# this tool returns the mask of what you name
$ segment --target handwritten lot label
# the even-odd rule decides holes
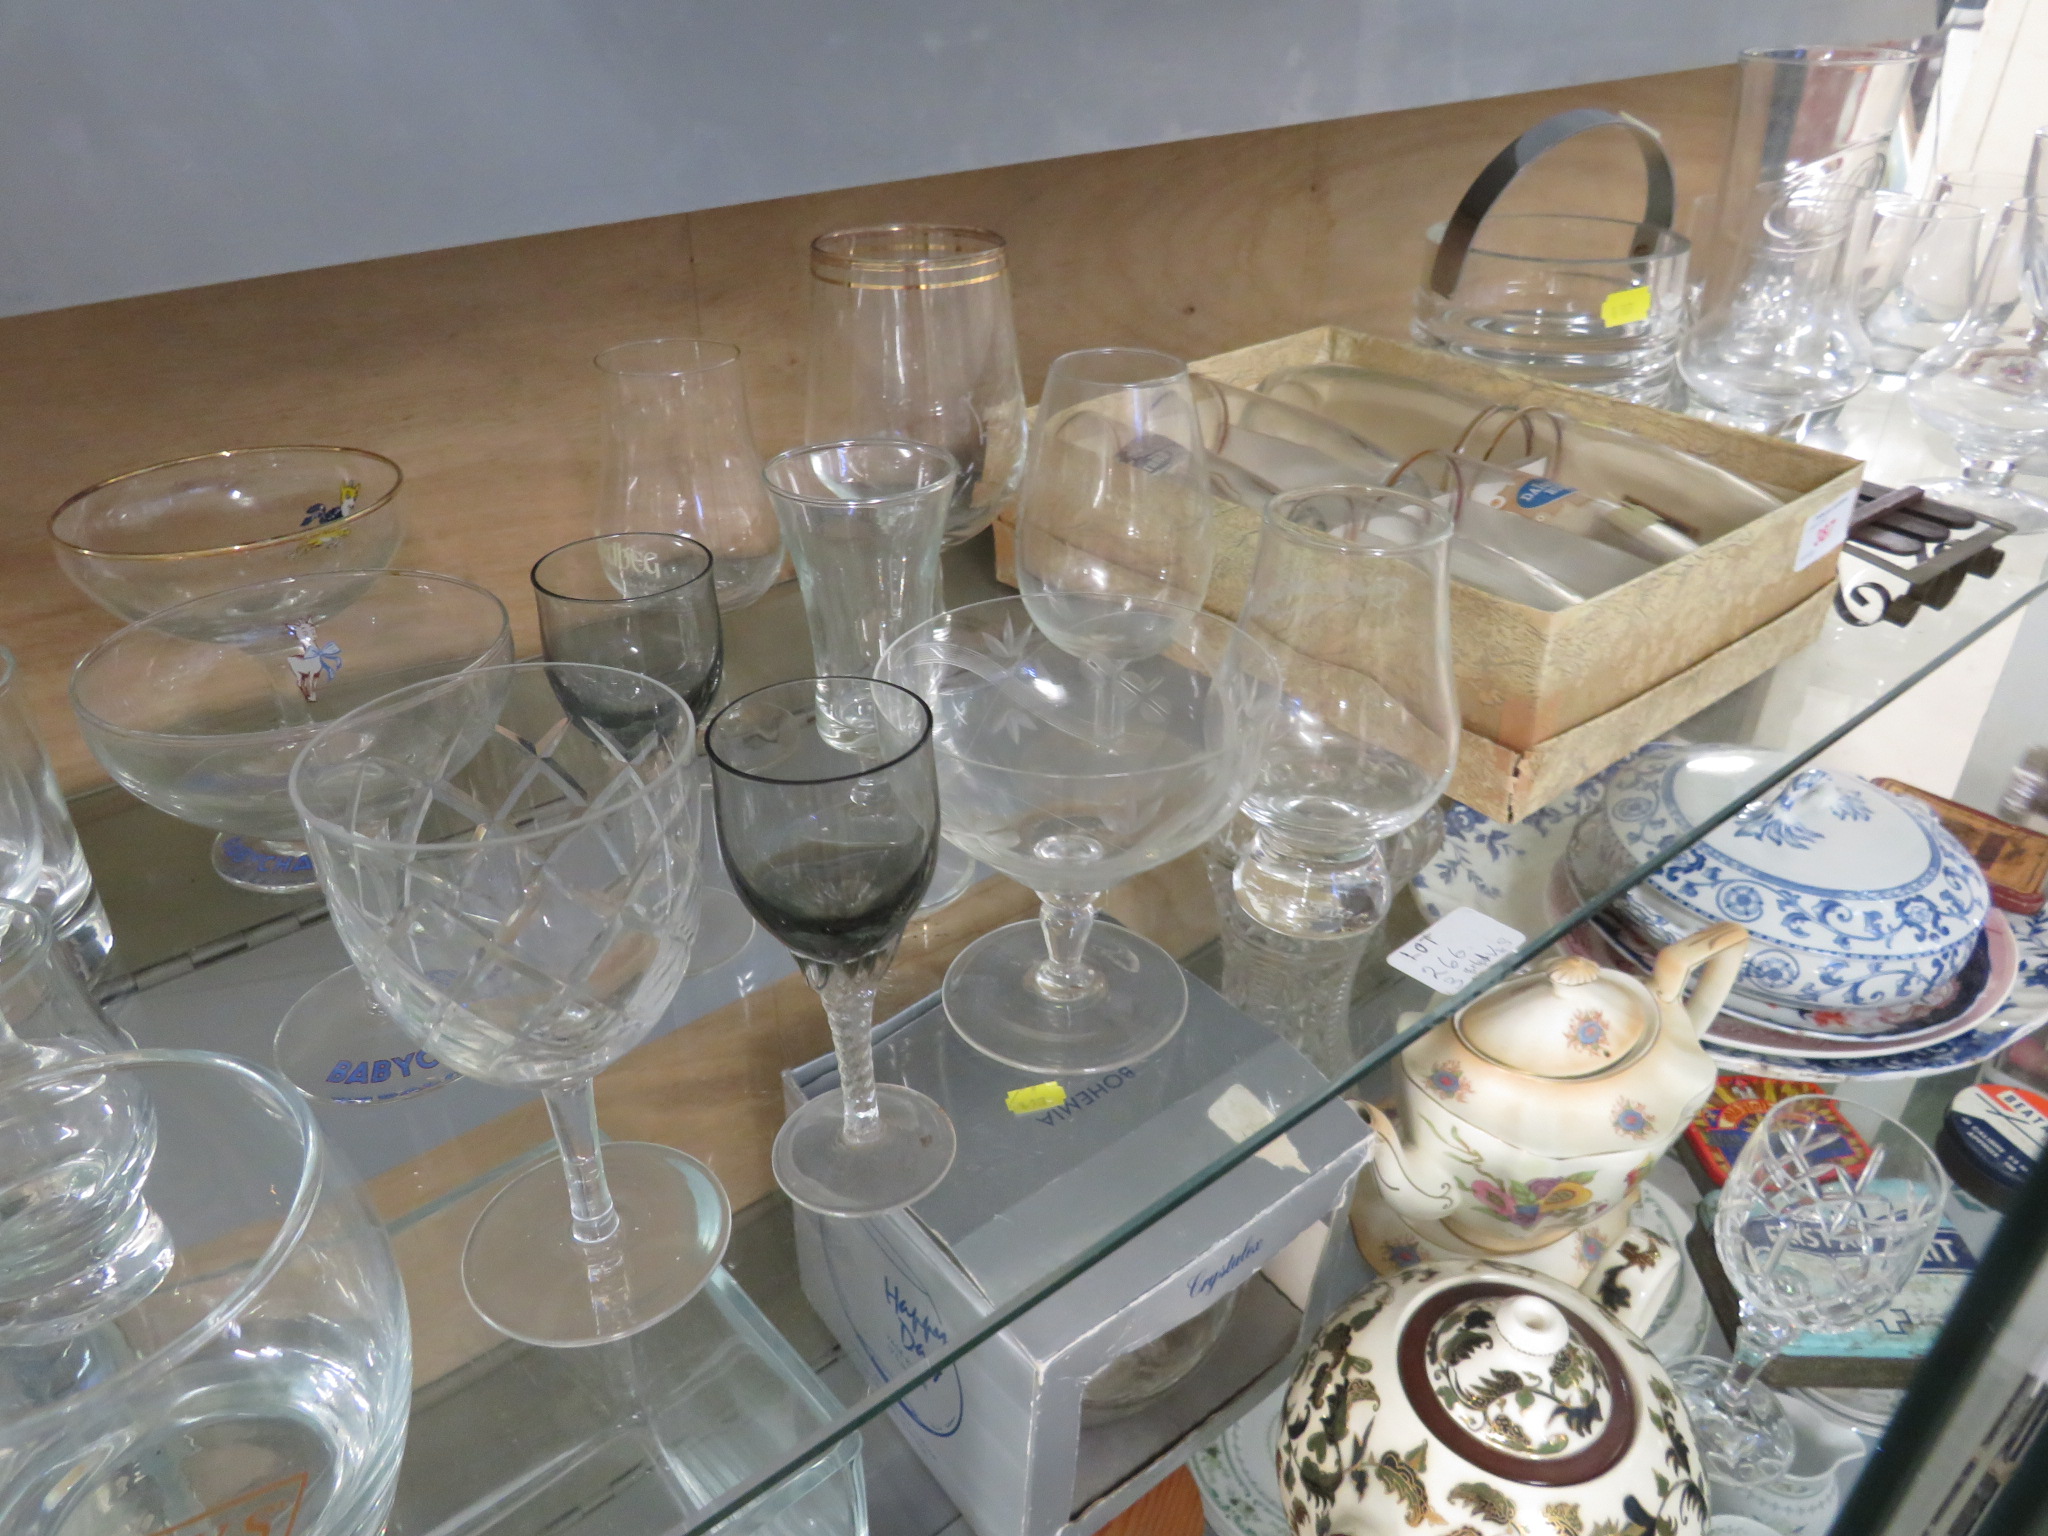
[[[1421,934],[1388,956],[1388,964],[1443,994],[1457,993],[1490,966],[1516,951],[1525,941],[1525,935],[1471,908],[1460,907],[1447,914]]]

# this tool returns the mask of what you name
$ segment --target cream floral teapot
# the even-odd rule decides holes
[[[1748,933],[1724,922],[1662,950],[1649,982],[1573,957],[1490,990],[1403,1052],[1398,1075],[1399,1130],[1377,1107],[1365,1106],[1381,1137],[1353,1216],[1367,1258],[1385,1273],[1431,1257],[1508,1257],[1575,1284],[1606,1284],[1601,1300],[1620,1317],[1630,1311],[1627,1285],[1601,1269],[1609,1250],[1630,1242],[1625,1268],[1657,1269],[1662,1244],[1630,1223],[1641,1179],[1682,1132],[1713,1086],[1716,1070],[1697,1040],[1728,993],[1742,962]],[[1689,1004],[1684,992],[1695,971],[1703,971]]]

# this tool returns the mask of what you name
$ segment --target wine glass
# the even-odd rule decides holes
[[[593,531],[600,533],[659,531],[689,535],[714,552],[718,606],[729,611],[754,603],[776,580],[783,561],[776,521],[760,484],[762,461],[750,429],[737,346],[692,338],[660,338],[619,344],[599,353],[594,363],[605,379],[603,485]]]
[[[1873,366],[1879,374],[1903,375],[1921,353],[1940,342],[1968,309],[1976,275],[1983,211],[1954,199],[1918,199],[1895,193],[1878,193],[1873,200],[1856,261],[1857,305],[1873,347]]]
[[[942,539],[949,547],[982,531],[1014,494],[1024,454],[1025,408],[1002,237],[985,229],[917,224],[896,224],[830,232],[812,242],[804,436],[808,443],[889,436],[931,444],[950,452],[961,471],[950,492]]]
[[[563,1161],[531,1167],[497,1192],[469,1233],[461,1266],[474,1308],[499,1331],[533,1344],[571,1347],[623,1338],[668,1317],[698,1290],[722,1257],[731,1222],[724,1191],[703,1164],[671,1148],[636,1142],[599,1144],[592,1079],[642,1040],[669,1006],[688,966],[699,858],[694,718],[679,693],[652,678],[609,667],[532,661],[482,668],[396,690],[323,727],[306,745],[291,768],[290,791],[324,882],[337,931],[377,998],[412,1039],[464,1074],[498,1086],[539,1089],[548,1107]]]
[[[72,674],[71,698],[82,733],[95,756],[123,788],[167,814],[216,830],[213,867],[231,884],[272,894],[315,892],[319,884],[286,782],[295,755],[320,726],[401,685],[510,659],[511,633],[505,607],[491,592],[455,577],[412,571],[346,571],[280,578],[229,589],[165,609],[114,634],[81,659]],[[452,1081],[454,1070],[416,1047],[372,999],[352,968],[343,968],[306,991],[280,1023],[274,1048],[277,1067],[302,1091],[328,1102],[360,1104],[420,1095]]]
[[[1228,821],[1257,771],[1278,702],[1279,672],[1265,648],[1227,621],[1196,609],[1156,603],[1134,612],[1120,596],[1068,593],[1061,600],[1062,619],[1114,648],[1121,622],[1145,625],[1147,642],[1110,675],[1066,647],[1067,626],[1046,632],[1028,598],[1008,597],[954,609],[902,637],[884,658],[882,674],[930,703],[948,841],[1040,894],[1041,920],[1003,926],[966,947],[949,969],[942,992],[951,1024],[971,1045],[999,1061],[1046,1076],[1107,1070],[1139,1060],[1163,1046],[1181,1026],[1188,995],[1181,968],[1163,949],[1127,931],[1095,924],[1096,905],[1110,888],[1200,846]],[[1098,694],[1110,687],[1126,696],[1114,712],[1103,709]]]
[[[1680,348],[1680,369],[1696,415],[1755,432],[1772,433],[1815,411],[1840,404],[1862,389],[1872,374],[1871,342],[1862,327],[1845,253],[1865,207],[1865,187],[1816,173],[1760,184],[1740,205],[1723,210],[1732,246],[1709,281],[1699,317]]]
[[[785,1122],[773,1146],[773,1168],[779,1185],[800,1206],[836,1216],[873,1215],[907,1206],[937,1187],[952,1164],[957,1144],[951,1120],[931,1098],[899,1084],[876,1083],[870,1034],[877,985],[930,881],[939,840],[939,800],[931,747],[931,711],[915,694],[872,679],[811,678],[771,685],[732,701],[713,719],[706,733],[722,853],[736,890],[758,921],[787,946],[825,1005],[841,1086],[808,1102]],[[867,690],[871,732],[850,743],[824,702]]]
[[[1172,608],[1201,606],[1213,566],[1210,526],[1213,512],[1201,423],[1190,378],[1179,359],[1149,350],[1114,348],[1070,352],[1053,361],[1044,387],[1017,516],[1015,577],[1037,627],[1096,670],[1103,684],[1092,692],[1103,713],[1095,728],[1106,736],[1118,731],[1125,693],[1115,682],[1120,669],[1168,644],[1176,626]],[[1111,593],[1126,600],[1116,608],[1098,601]]]
[[[696,720],[707,720],[722,679],[724,651],[713,554],[699,542],[678,534],[627,532],[574,541],[543,556],[530,571],[545,659],[620,668],[659,679],[682,695]],[[700,891],[697,934],[688,975],[701,975],[735,959],[752,939],[756,925],[731,892],[708,887]],[[698,760],[699,798],[709,794],[708,767]]]
[[[1714,1229],[1715,1250],[1742,1300],[1733,1362],[1695,1355],[1675,1363],[1670,1371],[1686,1404],[1704,1460],[1717,1478],[1744,1485],[1771,1481],[1789,1467],[1795,1446],[1792,1426],[1759,1375],[1784,1347],[1803,1333],[1852,1331],[1880,1313],[1914,1274],[1939,1225],[1949,1183],[1932,1152],[1906,1127],[1861,1105],[1816,1094],[1784,1099],[1765,1117],[1743,1147],[1720,1193]]]
[[[7,1243],[0,1246],[0,1517],[10,1536],[71,1536],[83,1532],[290,1532],[297,1536],[357,1536],[382,1530],[394,1496],[411,1408],[412,1352],[405,1296],[390,1244],[347,1162],[322,1135],[310,1104],[268,1073],[228,1057],[189,1051],[131,1051],[68,1062],[0,1085],[0,1166],[8,1170]],[[12,1305],[25,1294],[80,1293],[105,1278],[92,1256],[131,1251],[113,1238],[140,1230],[156,1260],[140,1285],[99,1290],[93,1306],[56,1332]]]
[[[1963,461],[1962,477],[1925,486],[1930,497],[2010,523],[2022,533],[2048,530],[2048,502],[2012,486],[2020,461],[2048,446],[2048,196],[2014,200],[2005,206],[1977,280],[1969,311],[1946,338],[1924,352],[1908,373],[1907,397],[1915,417],[1951,436]]]
[[[1453,521],[1443,507],[1400,491],[1370,486],[1325,486],[1278,494],[1268,504],[1240,624],[1273,652],[1283,672],[1280,722],[1242,809],[1258,830],[1231,875],[1238,900],[1262,924],[1281,932],[1322,939],[1369,931],[1384,917],[1390,892],[1379,842],[1400,832],[1435,804],[1452,776],[1459,738],[1459,716],[1451,662],[1448,563]]]

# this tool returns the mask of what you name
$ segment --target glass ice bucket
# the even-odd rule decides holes
[[[407,1423],[411,1378],[409,1324],[393,1253],[348,1168],[322,1139],[306,1101],[281,1081],[242,1062],[199,1052],[155,1051],[99,1056],[0,1084],[0,1530],[11,1536],[377,1536],[390,1509]],[[25,1304],[55,1288],[67,1298],[63,1312]]]
[[[1416,343],[1642,403],[1661,404],[1673,390],[1677,352],[1687,322],[1689,241],[1671,230],[1674,185],[1669,164],[1654,133],[1631,117],[1585,108],[1548,119],[1519,136],[1481,172],[1436,240],[1429,269],[1416,295],[1412,332]],[[1645,211],[1640,221],[1567,213],[1487,214],[1511,181],[1543,152],[1587,130],[1610,126],[1629,128],[1643,154],[1647,176]]]

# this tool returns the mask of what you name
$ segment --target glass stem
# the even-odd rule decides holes
[[[606,1243],[618,1232],[619,1222],[604,1171],[598,1135],[593,1082],[589,1078],[545,1090],[543,1095],[559,1145],[568,1189],[573,1235],[580,1244]]]
[[[1041,925],[1049,958],[1034,969],[1033,980],[1040,993],[1056,1003],[1076,1002],[1092,995],[1104,985],[1101,975],[1085,961],[1085,952],[1102,892],[1041,894]]]
[[[1124,692],[1120,685],[1125,663],[1119,660],[1091,658],[1084,663],[1095,677],[1094,713],[1093,726],[1098,741],[1108,741],[1121,734],[1123,727],[1123,712]]]
[[[1735,1409],[1740,1406],[1763,1371],[1797,1334],[1792,1327],[1763,1317],[1750,1301],[1744,1300],[1740,1306],[1740,1323],[1734,1344],[1731,1369],[1718,1385],[1716,1393],[1724,1408]]]
[[[882,1138],[882,1127],[873,1057],[872,1026],[879,974],[886,964],[887,955],[849,965],[806,966],[807,975],[819,993],[827,1015],[839,1073],[843,1112],[842,1133],[848,1144],[871,1144]]]
[[[2004,489],[2010,486],[2020,462],[2017,458],[1997,457],[1964,457],[1962,478],[1966,483],[1994,489]]]

